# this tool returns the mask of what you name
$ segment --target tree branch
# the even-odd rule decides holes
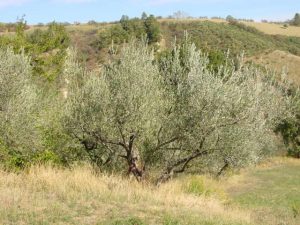
[[[156,146],[154,150],[157,150],[164,146],[176,141],[177,139],[178,141],[179,137],[175,137],[169,140],[159,144],[159,145]]]

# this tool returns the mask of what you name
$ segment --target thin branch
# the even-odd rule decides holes
[[[161,126],[157,134],[157,146],[161,145],[160,144],[160,133],[161,133],[163,128],[161,127],[163,126]]]
[[[118,125],[118,129],[122,139],[124,145],[126,145],[126,142],[125,137],[122,131],[121,127],[122,125],[120,124],[122,124],[118,119],[117,121]]]
[[[200,152],[193,155],[188,158],[186,158],[186,162],[185,160],[184,164],[180,170],[174,170],[174,173],[183,173],[190,162],[194,159],[204,155],[208,154],[209,151],[202,151],[204,152]]]
[[[177,141],[179,138],[180,137],[175,137],[171,139],[156,146],[154,150],[157,150],[164,146],[172,143],[173,142]]]

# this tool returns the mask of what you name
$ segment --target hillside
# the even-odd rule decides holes
[[[275,35],[282,35],[289,36],[300,37],[300,27],[292,26],[284,27],[283,24],[278,23],[264,22],[255,22],[239,21],[242,23],[248,26],[249,26],[253,27],[262,32],[266,34]],[[183,20],[169,19],[162,19],[158,21],[162,22],[160,23],[167,22],[183,23],[198,22],[204,22],[206,21],[218,23],[228,23],[226,20],[222,19],[187,19]]]
[[[292,29],[296,32],[294,36],[287,36],[294,33],[275,32],[271,33],[276,35],[267,34],[261,31],[265,30],[260,23],[247,23],[250,27],[242,23],[231,24],[221,20],[214,20],[210,21],[206,20],[159,20],[162,38],[160,45],[161,51],[170,48],[175,39],[180,42],[186,30],[193,42],[201,49],[221,61],[224,60],[224,53],[229,50],[231,56],[235,56],[244,52],[246,57],[265,67],[265,62],[271,65],[276,64],[276,70],[279,71],[284,67],[288,67],[292,80],[298,82],[297,60],[289,61],[277,58],[272,53],[273,60],[273,64],[268,61],[267,57],[262,60],[257,60],[257,58],[268,55],[273,52],[280,51],[284,54],[292,56],[300,56],[300,38],[298,34],[300,28],[289,27],[286,29]],[[87,65],[91,68],[96,66],[98,62],[107,61],[109,48],[98,49],[94,44],[99,38],[99,34],[103,33],[109,28],[117,25],[113,24],[105,24],[103,25],[83,25],[67,27],[70,34],[72,45],[78,48],[82,60],[87,62]],[[280,26],[275,24],[263,24],[266,26]]]
[[[298,66],[297,57],[292,56],[300,56],[300,27],[289,26],[286,28],[279,24],[248,22],[244,22],[228,23],[226,20],[216,19],[207,20],[203,19],[188,19],[184,20],[166,19],[159,19],[161,40],[159,47],[160,51],[170,48],[175,39],[180,42],[186,30],[193,42],[203,51],[211,55],[210,59],[215,61],[221,64],[224,60],[224,54],[229,50],[231,56],[234,57],[244,52],[247,59],[264,66],[268,65],[280,72],[285,66],[289,72],[292,81],[298,82]],[[116,40],[121,43],[125,39],[129,39],[118,29],[119,23],[101,23],[97,24],[92,24],[70,25],[65,27],[69,35],[71,40],[70,44],[78,49],[79,55],[82,61],[90,68],[95,68],[99,63],[108,61],[109,55],[109,48],[112,42],[116,45]],[[47,30],[47,26],[32,26],[25,32],[32,33],[38,29]],[[105,41],[105,45],[99,48],[99,42],[103,42],[103,37],[107,38],[108,35],[110,40]],[[8,33],[10,36],[14,33]],[[280,50],[281,54],[277,55]],[[284,58],[288,55],[290,57]]]
[[[225,51],[229,50],[234,54],[238,54],[244,51],[248,55],[253,55],[272,49],[278,49],[290,52],[297,55],[300,55],[300,38],[295,37],[277,36],[268,35],[252,27],[247,26],[242,23],[217,23],[209,21],[203,21],[199,22],[182,23],[170,22],[165,22],[161,24],[163,34],[170,43],[174,36],[181,38],[185,30],[192,36],[192,40],[197,44],[199,48],[206,50],[218,50]]]
[[[268,52],[255,56],[249,58],[246,60],[252,61],[267,68],[271,70],[275,70],[278,73],[286,72],[288,76],[291,81],[297,84],[300,84],[300,67],[299,69],[300,61],[300,57],[283,51],[277,50],[269,52]]]

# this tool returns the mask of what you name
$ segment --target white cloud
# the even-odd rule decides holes
[[[11,6],[21,5],[29,1],[30,0],[0,0],[0,7],[4,7]]]
[[[153,0],[149,1],[151,4],[158,5],[171,3],[186,2],[190,2],[187,0]]]
[[[71,3],[86,3],[96,1],[94,0],[52,0],[55,2],[60,2],[73,4]]]
[[[180,3],[213,3],[228,2],[235,1],[233,0],[131,0],[131,2],[136,3],[145,3],[149,5],[160,5]],[[245,0],[238,0],[241,1],[247,1]]]

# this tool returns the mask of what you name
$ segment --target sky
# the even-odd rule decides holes
[[[130,17],[140,17],[143,11],[149,14],[153,14],[157,16],[168,16],[179,10],[184,12],[191,16],[195,17],[206,16],[210,17],[215,16],[225,17],[231,15],[237,18],[242,18],[253,19],[257,21],[264,19],[275,21],[281,21],[290,19],[294,16],[296,12],[300,12],[300,0],[107,0],[17,0],[0,0],[0,22],[14,22],[25,14],[25,19],[29,24],[46,23],[53,21],[62,22],[86,22],[92,20],[99,22],[110,21],[115,21],[120,19],[122,15],[127,15]]]

